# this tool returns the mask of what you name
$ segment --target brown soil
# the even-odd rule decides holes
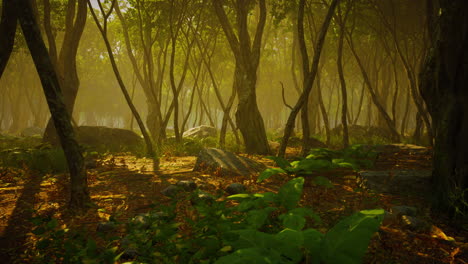
[[[89,171],[89,187],[92,200],[98,207],[79,217],[65,209],[68,190],[66,175],[47,175],[42,177],[27,170],[0,169],[0,175],[4,185],[0,187],[0,257],[2,263],[28,263],[25,252],[35,239],[31,234],[32,225],[28,220],[34,215],[48,215],[58,218],[60,223],[69,227],[86,227],[92,236],[98,223],[107,220],[112,215],[123,222],[139,213],[149,211],[152,205],[168,203],[169,199],[159,193],[163,188],[180,180],[193,180],[206,191],[215,193],[232,183],[237,182],[245,184],[251,192],[275,191],[289,180],[288,176],[278,175],[260,184],[256,183],[256,175],[248,177],[226,177],[195,172],[191,171],[195,163],[195,157],[165,157],[161,162],[160,172],[153,173],[150,160],[140,159],[126,155],[106,157],[96,169]],[[406,197],[378,194],[360,189],[356,183],[356,172],[342,169],[321,173],[332,181],[336,188],[328,189],[314,185],[311,177],[306,177],[302,205],[310,207],[321,216],[324,223],[316,228],[324,232],[342,218],[359,210],[381,208],[388,210],[395,205],[407,205],[423,209],[422,215],[436,227],[430,232],[417,233],[407,230],[397,223],[382,226],[377,234],[373,238],[366,257],[366,263],[467,263],[467,232],[453,228],[443,216],[431,215],[428,202],[418,196]],[[400,169],[429,169],[431,165],[431,149],[405,146],[387,146],[376,162],[375,170]],[[273,162],[260,156],[248,156],[269,166],[274,166]],[[441,233],[456,239],[455,243],[446,241]],[[293,156],[299,153],[294,149],[288,149],[288,155]]]

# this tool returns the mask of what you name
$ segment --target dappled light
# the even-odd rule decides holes
[[[468,109],[467,69],[468,1],[462,0],[317,0],[72,0],[14,1],[0,0],[0,257],[2,263],[219,263],[439,263],[462,264],[468,262]]]

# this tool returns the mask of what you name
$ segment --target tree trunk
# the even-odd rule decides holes
[[[22,30],[35,64],[37,70],[40,77],[44,92],[60,142],[65,153],[70,173],[70,196],[69,207],[73,209],[86,209],[90,204],[90,198],[87,183],[87,177],[83,157],[78,144],[74,137],[74,132],[71,123],[71,118],[62,99],[62,95],[58,78],[41,35],[40,30],[33,13],[32,7],[29,0],[17,1],[17,7],[19,11],[19,18]]]
[[[112,48],[107,37],[107,20],[111,14],[115,4],[116,4],[116,0],[113,0],[109,11],[107,14],[102,8],[102,6],[98,0],[99,5],[101,13],[103,17],[104,21],[102,27],[95,13],[91,4],[90,0],[88,0],[88,4],[93,18],[102,36],[108,53],[112,68],[115,74],[117,81],[127,103],[133,114],[143,136],[146,144],[148,157],[153,158],[153,169],[158,171],[159,167],[159,159],[156,155],[153,148],[153,144],[144,124],[140,116],[133,103],[122,79],[116,63],[112,52]]]
[[[0,24],[0,78],[1,78],[5,69],[13,49],[17,24],[17,9],[13,6],[15,5],[14,1],[3,0],[2,13]]]
[[[314,51],[314,55],[311,68],[309,68],[309,62],[306,45],[305,46],[304,25],[304,18],[305,0],[300,0],[298,12],[298,30],[299,42],[303,64],[304,73],[308,73],[304,77],[304,82],[303,91],[288,118],[283,137],[279,148],[278,155],[280,157],[284,157],[289,138],[294,128],[295,119],[308,97],[313,86],[318,69],[318,66],[323,45],[334,11],[339,1],[340,0],[333,0],[329,8],[323,23],[319,34],[317,40]],[[303,142],[304,146],[309,142]]]
[[[420,75],[420,89],[433,121],[435,136],[432,184],[433,189],[432,193],[433,207],[436,211],[448,212],[455,216],[466,216],[468,212],[466,200],[468,185],[468,136],[468,90],[466,86],[468,79],[468,29],[468,1],[462,0],[441,0],[439,23],[435,36],[439,36],[433,44],[431,51],[427,56],[425,64]]]
[[[267,12],[265,0],[258,0],[260,13],[254,39],[252,44],[249,34],[248,23],[249,7],[253,0],[236,0],[234,4],[236,12],[236,16],[237,36],[227,16],[223,6],[223,1],[217,0],[212,0],[213,7],[220,22],[236,61],[236,66],[234,80],[238,97],[238,104],[236,114],[236,124],[242,134],[247,153],[256,154],[268,154],[270,150],[267,139],[263,119],[258,108],[256,98],[256,92],[257,72],[259,64],[262,39],[265,26]]]

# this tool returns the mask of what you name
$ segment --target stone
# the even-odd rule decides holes
[[[121,259],[128,260],[134,259],[139,256],[140,256],[140,254],[138,250],[134,248],[126,248],[122,254],[121,257]]]
[[[246,188],[243,184],[237,183],[232,183],[226,188],[226,192],[230,195],[245,193],[246,193]]]
[[[213,127],[204,125],[200,126],[191,128],[183,133],[183,137],[189,137],[202,139],[203,138],[212,137],[216,137],[217,135],[217,129]]]
[[[143,139],[139,135],[134,132],[130,130],[123,129],[117,128],[112,128],[101,126],[81,126],[76,129],[77,141],[81,144],[89,146],[93,148],[100,148],[104,147],[111,151],[120,151],[137,150],[141,148],[144,144]]]
[[[420,232],[426,232],[430,231],[431,225],[427,222],[423,220],[416,217],[411,216],[403,215],[400,220],[402,225],[407,228],[413,231]]]
[[[176,187],[177,186],[181,188],[185,191],[192,191],[196,189],[197,188],[197,184],[193,181],[189,180],[181,180],[176,183]]]
[[[409,206],[394,206],[391,208],[391,212],[397,216],[407,215],[408,216],[416,216],[417,212],[417,208]]]
[[[207,192],[199,191],[196,195],[196,196],[191,199],[191,204],[194,205],[199,205],[203,203],[206,204],[210,204],[214,202],[215,200],[213,196]]]
[[[98,223],[96,230],[98,232],[104,233],[108,233],[115,230],[116,228],[116,226],[114,222],[102,222]]]
[[[389,171],[363,171],[359,172],[358,182],[368,188],[377,192],[393,194],[412,194],[425,195],[429,193],[430,189],[430,179],[433,172],[429,170],[393,170]]]
[[[24,129],[23,129],[20,134],[22,137],[26,137],[37,136],[37,135],[42,136],[44,132],[44,130],[38,127],[28,127]]]
[[[137,215],[130,221],[131,223],[136,225],[139,226],[144,229],[148,229],[151,225],[155,221],[163,218],[167,216],[162,212],[150,212],[148,213],[142,213]]]
[[[239,156],[233,153],[219,149],[213,148],[205,148],[198,154],[196,162],[193,171],[217,173],[217,175],[242,176],[248,176],[252,174],[258,173],[266,169],[266,166],[262,164],[252,160],[245,157]]]
[[[182,189],[175,185],[169,185],[169,186],[162,190],[161,193],[162,194],[168,197],[172,198],[176,196],[181,190]]]

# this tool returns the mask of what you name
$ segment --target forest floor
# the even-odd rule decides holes
[[[243,183],[253,193],[275,191],[290,179],[286,176],[275,176],[261,183],[256,183],[256,176],[248,177],[228,177],[220,175],[206,174],[192,171],[196,157],[164,157],[161,161],[160,171],[153,173],[150,160],[125,155],[107,156],[96,169],[89,170],[88,182],[92,200],[101,210],[91,210],[81,217],[73,216],[66,209],[66,199],[68,192],[68,181],[65,174],[40,176],[25,170],[8,169],[2,172],[3,183],[9,183],[8,187],[0,186],[0,263],[12,263],[14,259],[21,263],[27,263],[26,250],[33,244],[31,233],[33,226],[29,219],[35,215],[46,215],[58,218],[61,225],[86,227],[92,234],[99,222],[106,221],[111,215],[124,222],[139,213],[148,212],[153,204],[169,203],[170,199],[161,194],[162,189],[181,180],[192,180],[208,192],[215,193],[232,183]],[[429,203],[421,197],[382,194],[365,191],[357,191],[356,172],[346,169],[339,169],[320,174],[328,177],[334,183],[334,188],[328,189],[312,184],[310,178],[306,178],[301,206],[309,207],[319,214],[325,224],[320,231],[325,232],[342,218],[359,210],[381,208],[387,210],[396,205],[413,206],[423,211],[428,221],[435,227],[429,232],[412,232],[396,222],[382,225],[377,235],[372,238],[364,263],[468,263],[468,235],[466,231],[458,230],[443,216],[433,215],[429,212]],[[410,148],[387,148],[378,158],[373,170],[430,169],[431,163],[430,150],[422,151],[414,151]],[[268,166],[274,166],[273,162],[260,156],[247,156]],[[456,242],[449,242],[444,239],[444,234],[454,238]],[[289,149],[288,154],[292,156],[297,154],[295,149]]]

